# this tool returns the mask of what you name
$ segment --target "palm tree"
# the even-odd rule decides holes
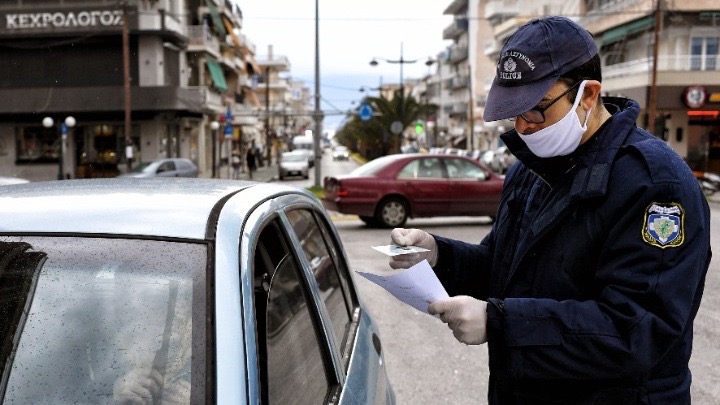
[[[362,121],[355,115],[342,128],[337,135],[341,143],[348,145],[369,159],[388,154],[398,152],[404,130],[419,119],[435,113],[438,108],[436,104],[420,104],[412,95],[405,96],[397,89],[389,100],[382,95],[378,97],[365,97],[364,102],[370,104],[375,113],[373,118],[367,121]],[[390,129],[394,122],[400,122],[402,130],[399,134],[393,134]]]

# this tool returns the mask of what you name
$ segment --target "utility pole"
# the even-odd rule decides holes
[[[662,22],[661,5],[661,0],[656,0],[655,17],[653,52],[653,57],[650,92],[647,109],[648,111],[647,130],[654,132],[655,121],[656,117],[657,83],[657,71],[659,52],[659,32],[661,28],[660,26]],[[653,134],[660,137],[664,136],[662,134]]]
[[[266,144],[266,159],[269,167],[271,163],[271,142],[270,115],[270,89],[269,85],[270,79],[270,66],[268,65],[265,69],[265,111],[266,115],[265,120]]]
[[[124,94],[124,130],[125,146],[127,147],[132,145],[131,136],[131,98],[130,75],[129,37],[129,17],[128,4],[127,0],[122,2],[123,14],[122,39],[123,55],[123,72]],[[132,167],[132,159],[126,156],[128,172]]]
[[[320,89],[320,62],[319,55],[320,51],[319,42],[319,0],[315,0],[315,76],[314,113],[315,129],[313,135],[313,146],[315,157],[314,185],[317,189],[321,187],[321,160],[322,156],[320,148],[320,138],[322,135],[322,125],[323,115],[320,104],[321,100]]]

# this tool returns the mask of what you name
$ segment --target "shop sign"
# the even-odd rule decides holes
[[[720,93],[711,93],[709,97],[709,102],[712,103],[720,103]]]
[[[9,31],[20,30],[31,30],[35,29],[42,30],[46,29],[79,28],[106,27],[122,25],[123,19],[123,14],[122,10],[88,10],[86,11],[68,11],[25,13],[9,13],[4,16],[5,25],[4,29]]]
[[[686,106],[693,109],[702,108],[707,101],[707,92],[703,86],[693,85],[686,88],[683,94],[683,100]]]

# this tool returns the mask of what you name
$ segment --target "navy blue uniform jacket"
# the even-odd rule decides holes
[[[468,295],[488,302],[489,404],[689,404],[691,378],[688,364],[691,353],[694,319],[699,307],[711,254],[708,204],[687,164],[664,142],[636,126],[640,106],[630,99],[607,99],[603,99],[613,116],[589,140],[570,156],[542,160],[531,153],[513,129],[501,137],[519,160],[507,173],[498,213],[491,232],[478,245],[435,236],[440,256],[435,271],[450,295]]]

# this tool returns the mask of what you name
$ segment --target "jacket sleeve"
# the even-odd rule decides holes
[[[709,207],[688,169],[677,167],[679,159],[664,162],[666,168],[655,170],[650,163],[629,159],[634,163],[621,165],[622,174],[616,173],[608,185],[607,199],[600,204],[595,218],[605,224],[598,264],[592,276],[594,291],[591,299],[561,301],[543,298],[490,298],[488,308],[488,338],[491,344],[501,347],[508,372],[515,378],[554,379],[613,379],[621,377],[644,379],[658,364],[676,361],[685,368],[690,354],[693,321],[698,309],[711,256],[710,245]],[[649,233],[648,214],[653,203],[666,207],[676,205],[682,208],[677,236],[666,245],[656,238],[660,230]],[[658,222],[658,226],[666,226],[669,222]]]
[[[433,235],[438,246],[438,262],[434,269],[436,274],[450,296],[463,295],[468,295],[478,299],[486,300],[488,296],[489,276],[491,265],[491,246],[493,235],[492,230],[479,245]]]

